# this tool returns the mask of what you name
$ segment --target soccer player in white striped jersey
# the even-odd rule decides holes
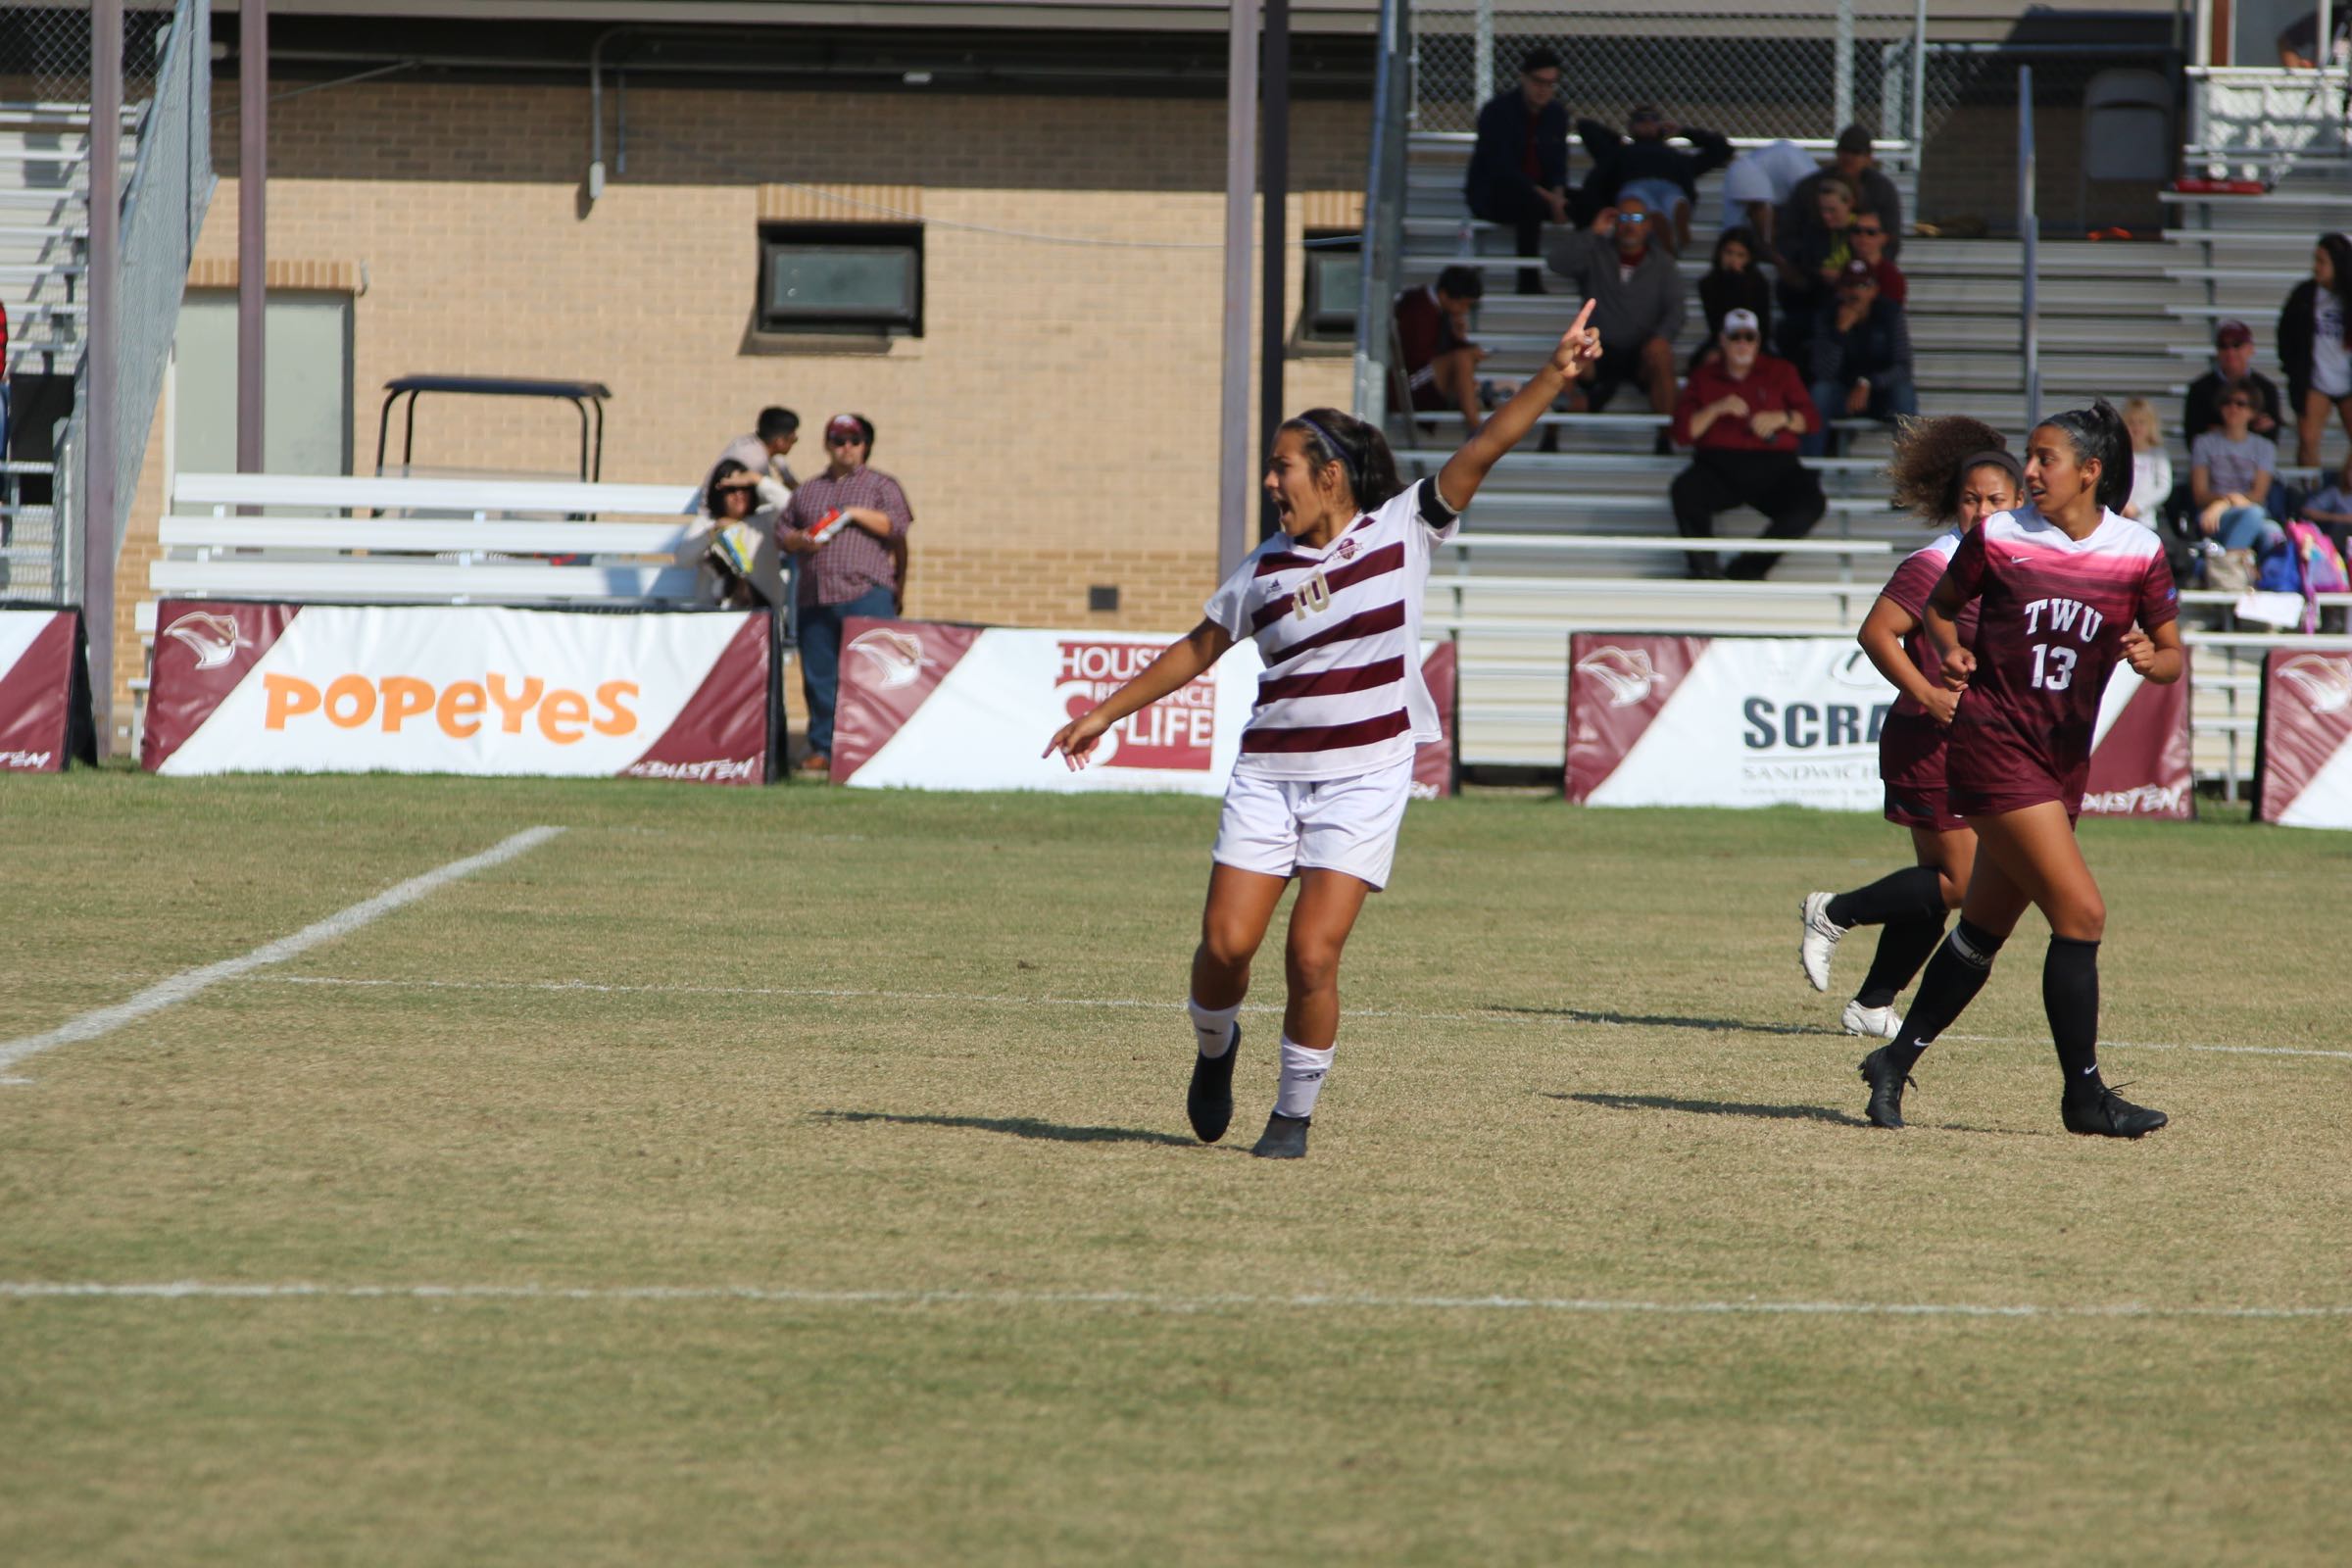
[[[1283,529],[1258,547],[1209,600],[1204,620],[1099,706],[1054,733],[1045,751],[1079,768],[1111,725],[1194,681],[1244,637],[1254,639],[1266,666],[1226,798],[1191,982],[1190,1010],[1198,1040],[1187,1115],[1202,1142],[1221,1139],[1233,1116],[1231,1082],[1252,961],[1290,879],[1300,882],[1285,948],[1287,992],[1277,1101],[1254,1155],[1298,1158],[1334,1054],[1340,1015],[1338,972],[1342,952],[1367,895],[1386,885],[1409,791],[1416,746],[1440,738],[1437,711],[1419,672],[1420,615],[1434,546],[1446,537],[1490,471],[1601,351],[1589,301],[1546,363],[1430,478],[1404,487],[1380,429],[1331,409],[1314,409],[1281,425],[1263,476]]]

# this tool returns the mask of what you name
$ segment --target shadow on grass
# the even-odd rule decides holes
[[[1696,1114],[1738,1116],[1761,1119],[1813,1121],[1871,1130],[1873,1125],[1864,1117],[1827,1106],[1790,1103],[1777,1104],[1690,1100],[1670,1097],[1611,1094],[1544,1092],[1546,1098],[1576,1102],[1613,1109],[1655,1109]],[[2011,1138],[2045,1138],[2059,1136],[2044,1129],[1995,1128],[1953,1122],[1926,1122],[1914,1116],[1908,1125],[1916,1129]]]
[[[1816,1121],[1850,1127],[1870,1127],[1870,1123],[1864,1118],[1830,1107],[1804,1104],[1772,1104],[1680,1099],[1671,1097],[1592,1093],[1547,1093],[1545,1097],[1618,1109],[1657,1109],[1690,1113],[1771,1119]]]
[[[1124,1143],[1185,1148],[1202,1147],[1195,1139],[1141,1129],[1058,1124],[1030,1117],[992,1118],[968,1116],[906,1114],[861,1111],[825,1110],[812,1113],[819,1119],[834,1122],[858,1123],[867,1122],[987,1131],[1022,1139],[1073,1143]]]
[[[1516,1005],[1485,1004],[1478,1010],[1502,1015],[1558,1018],[1581,1023],[1685,1029],[1715,1033],[1753,1033],[1788,1036],[1844,1036],[1844,1030],[1816,1025],[1673,1015],[1648,1015],[1581,1008]]]

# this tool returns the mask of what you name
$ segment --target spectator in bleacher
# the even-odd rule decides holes
[[[904,565],[897,553],[914,517],[897,479],[867,466],[876,430],[862,415],[838,414],[827,422],[825,436],[828,464],[825,472],[800,483],[781,515],[777,542],[785,554],[799,557],[799,644],[809,715],[809,750],[800,766],[805,773],[821,774],[829,768],[843,623],[855,616],[885,618],[896,614]]]
[[[1589,228],[1571,231],[1555,241],[1547,258],[1550,267],[1575,282],[1583,294],[1596,302],[1591,324],[1599,333],[1603,353],[1579,391],[1586,412],[1601,412],[1625,383],[1637,383],[1647,393],[1653,413],[1664,416],[1676,405],[1676,379],[1672,345],[1687,315],[1687,288],[1674,256],[1651,240],[1658,221],[1642,199],[1628,194],[1616,207],[1602,209]],[[1657,436],[1657,451],[1670,451],[1664,429]]]
[[[1881,297],[1874,270],[1858,257],[1849,262],[1837,286],[1837,303],[1817,318],[1808,367],[1812,396],[1825,420],[1857,416],[1885,421],[1918,414],[1910,337],[1904,311]],[[1806,455],[1819,456],[1830,452],[1827,427],[1807,438]]]
[[[1816,318],[1835,304],[1838,280],[1854,257],[1851,228],[1857,201],[1855,188],[1841,177],[1832,176],[1816,182],[1812,202],[1817,221],[1784,249],[1777,289],[1782,315],[1778,343],[1783,355],[1800,364],[1807,360]]]
[[[2300,511],[2302,517],[2319,525],[2335,543],[2339,552],[2352,560],[2352,455],[2348,455],[2345,462],[2330,483],[2307,497]]]
[[[733,439],[719,454],[719,462],[733,461],[758,476],[760,507],[780,509],[799,482],[785,459],[797,444],[798,415],[789,409],[773,406],[760,410],[754,431]],[[697,511],[713,516],[708,481],[697,496]]]
[[[2219,404],[2223,426],[2198,436],[2191,446],[2191,488],[2199,531],[2225,550],[2249,550],[2258,559],[2283,538],[2283,530],[2270,517],[2266,504],[2276,479],[2276,445],[2251,429],[2255,399],[2249,388],[2234,386],[2225,390]]]
[[[2249,387],[2257,402],[2251,428],[2256,433],[2275,438],[2281,426],[2284,409],[2277,383],[2252,368],[2255,339],[2244,321],[2227,318],[2216,324],[2213,367],[2189,384],[2183,411],[2183,439],[2189,443],[2221,423],[2219,402],[2225,388],[2241,384]]]
[[[1476,368],[1487,353],[1469,340],[1470,312],[1483,296],[1483,277],[1475,268],[1456,266],[1445,268],[1434,283],[1400,292],[1393,309],[1401,368],[1405,372],[1411,407],[1418,412],[1458,411],[1473,434],[1483,421],[1483,398]]]
[[[2291,70],[2313,70],[2319,66],[2319,15],[2316,9],[2290,24],[2278,34],[2276,41],[2281,66]],[[2352,5],[2339,4],[2331,8],[2330,63],[2341,67],[2352,50]]]
[[[1632,109],[1625,136],[1597,121],[1578,120],[1575,129],[1594,161],[1582,188],[1588,209],[1616,205],[1624,195],[1639,196],[1659,222],[1655,240],[1678,256],[1688,243],[1697,179],[1732,161],[1733,149],[1726,136],[1698,127],[1677,125],[1650,104]],[[1694,151],[1684,152],[1669,145],[1677,135],[1690,142]]]
[[[1853,123],[1839,132],[1831,164],[1794,185],[1783,207],[1781,222],[1786,235],[1778,240],[1784,256],[1822,220],[1816,194],[1832,178],[1841,179],[1853,193],[1851,207],[1866,207],[1880,216],[1888,233],[1887,256],[1898,257],[1903,228],[1901,195],[1891,179],[1876,164],[1872,135],[1867,127]]]
[[[1772,287],[1762,268],[1762,259],[1752,232],[1741,226],[1725,228],[1717,238],[1709,271],[1700,278],[1697,291],[1708,334],[1694,351],[1690,362],[1690,368],[1720,356],[1718,337],[1731,311],[1745,310],[1759,321],[1768,341],[1771,335]]]
[[[1901,270],[1886,253],[1891,236],[1884,219],[1872,209],[1864,205],[1854,211],[1847,232],[1853,257],[1870,265],[1877,280],[1880,298],[1894,306],[1907,309],[1907,280]]]
[[[1766,538],[1792,539],[1809,534],[1827,509],[1817,476],[1799,461],[1798,441],[1818,425],[1820,416],[1793,365],[1763,352],[1761,324],[1752,311],[1728,312],[1718,338],[1719,358],[1694,368],[1677,401],[1671,434],[1676,443],[1693,447],[1693,463],[1672,481],[1670,495],[1680,532],[1687,538],[1712,537],[1714,516],[1740,506],[1752,507],[1767,516]],[[1760,580],[1780,558],[1775,554],[1746,552],[1725,567],[1715,553],[1692,551],[1687,556],[1690,576]]]
[[[2320,446],[2331,411],[2339,416],[2348,434],[2352,434],[2352,241],[2339,233],[2321,234],[2313,252],[2313,274],[2289,292],[2278,327],[2278,354],[2288,384],[2288,403],[2297,422],[2297,466],[2311,467],[2320,462]]]
[[[2132,490],[2122,514],[2158,531],[2175,485],[2173,466],[2164,446],[2160,417],[2148,399],[2134,397],[2126,402],[2121,413],[2132,445],[2133,472]]]
[[[1780,266],[1780,246],[1789,238],[1778,230],[1778,209],[1788,200],[1796,185],[1818,172],[1812,157],[1792,141],[1779,140],[1739,155],[1727,169],[1723,185],[1723,211],[1718,224],[1722,228],[1744,227],[1754,234],[1758,260]]]
[[[1496,96],[1479,110],[1475,147],[1465,178],[1464,197],[1474,218],[1514,227],[1519,257],[1543,254],[1542,225],[1568,222],[1572,215],[1567,179],[1569,115],[1556,98],[1561,71],[1560,59],[1550,49],[1537,48],[1521,59],[1518,86]],[[1520,271],[1518,288],[1521,294],[1543,293],[1541,273],[1531,267]]]
[[[706,543],[697,575],[703,601],[728,608],[783,607],[786,590],[776,540],[778,518],[775,510],[761,507],[759,486],[762,476],[736,459],[721,458],[706,482],[707,520],[699,530]]]

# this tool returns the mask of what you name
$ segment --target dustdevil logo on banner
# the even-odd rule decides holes
[[[746,784],[763,780],[767,746],[767,617],[763,614],[652,612],[607,615],[472,607],[309,607],[167,603],[161,608],[144,765],[166,774],[245,770],[449,772],[479,774],[612,775]]]
[[[1707,644],[1703,638],[1611,636],[1580,633],[1572,636],[1566,792],[1571,801],[1586,802],[1604,786],[1663,710]]]
[[[1100,739],[1092,765],[1208,772],[1213,764],[1217,693],[1213,676],[1201,677],[1116,724]],[[1064,638],[1059,642],[1054,700],[1066,719],[1080,717],[1152,663],[1165,645]]]
[[[2352,655],[2273,650],[2265,662],[2255,810],[2256,819],[2284,825],[2352,829]]]

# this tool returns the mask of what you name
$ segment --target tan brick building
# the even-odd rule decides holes
[[[376,10],[474,14],[395,37],[281,1],[272,7],[272,94],[270,129],[270,287],[348,296],[351,450],[357,471],[373,471],[381,384],[407,372],[593,377],[613,388],[603,476],[622,482],[694,481],[763,404],[789,405],[805,419],[796,467],[820,468],[823,416],[855,409],[877,424],[876,465],[902,479],[916,511],[910,612],[995,622],[1179,629],[1196,617],[1215,570],[1224,146],[1222,6],[1151,6],[1152,31],[1108,30],[1101,7],[900,7],[928,14],[1070,12],[1095,30],[1009,30],[964,53],[991,63],[982,90],[958,90],[954,74],[834,81],[803,72],[630,73],[622,131],[608,84],[607,186],[589,201],[589,29],[520,32],[480,19],[532,6],[380,6]],[[757,332],[762,220],[867,222],[900,217],[921,224],[923,311],[919,337]],[[1306,74],[1340,78],[1293,106],[1289,230],[1351,226],[1358,215],[1369,109],[1333,65],[1360,46],[1362,7],[1332,7],[1299,36]],[[576,454],[577,420],[568,407],[427,402],[417,423],[420,466],[562,472]],[[238,89],[227,60],[213,104],[220,189],[202,234],[191,291],[236,284]],[[159,416],[120,574],[118,714],[142,654],[130,620],[154,553],[165,467]],[[1288,360],[1289,404],[1347,404],[1349,368],[1344,345],[1300,345]],[[1081,88],[1093,61],[1102,91],[1023,81],[1022,41],[1074,57]],[[851,7],[589,5],[564,14],[820,13]],[[404,49],[477,62],[329,85]],[[782,37],[888,52],[892,36],[791,28]],[[1172,48],[1218,65],[1215,78],[1152,79]],[[910,59],[938,54],[944,34],[912,27],[902,41]],[[1089,612],[1089,588],[1117,587],[1116,612]],[[235,19],[221,15],[216,37],[233,45]],[[1294,250],[1290,314],[1301,290]]]

